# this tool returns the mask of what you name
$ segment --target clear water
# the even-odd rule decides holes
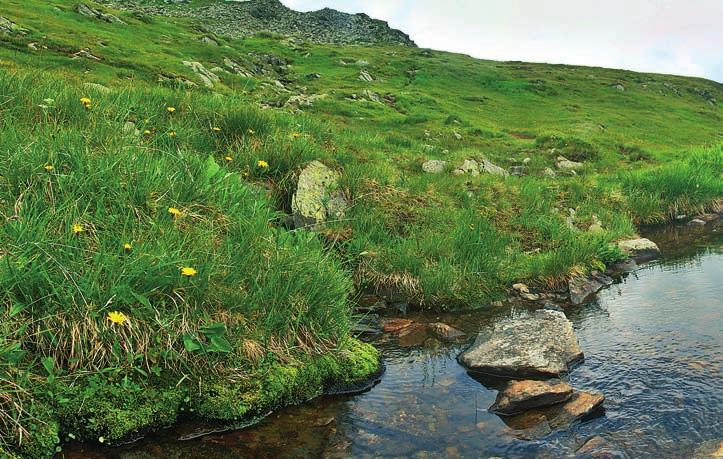
[[[364,394],[348,397],[326,397],[278,412],[251,428],[203,436],[182,442],[178,438],[215,428],[186,424],[157,433],[131,445],[105,450],[77,444],[68,447],[65,457],[157,458],[296,457],[568,457],[587,439],[599,434],[632,457],[689,457],[701,442],[723,437],[720,421],[723,397],[721,313],[723,309],[723,229],[693,230],[669,227],[646,235],[660,244],[664,258],[641,267],[605,291],[589,304],[565,310],[575,327],[586,358],[568,377],[575,388],[600,390],[607,396],[604,414],[534,441],[524,440],[500,418],[486,410],[497,394],[471,377],[454,359],[467,344],[448,345],[424,336],[406,342],[385,336],[374,342],[384,353],[388,369],[380,384]],[[519,312],[521,306],[480,313],[438,316],[421,314],[411,317],[422,322],[443,321],[466,332],[471,337],[498,318]]]

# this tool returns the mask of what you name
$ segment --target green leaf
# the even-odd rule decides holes
[[[213,323],[200,327],[200,331],[208,338],[210,339],[213,337],[221,337],[225,334],[226,330],[224,323]]]
[[[14,304],[13,304],[9,312],[9,317],[11,318],[15,316],[24,310],[24,309],[28,306],[22,303],[16,303]]]
[[[189,352],[194,352],[202,349],[201,345],[196,338],[188,334],[184,334],[183,337],[184,348]]]
[[[232,347],[230,343],[226,338],[220,337],[214,337],[216,336],[210,338],[210,345],[207,350],[210,352],[229,353],[232,351]]]
[[[41,360],[41,363],[44,368],[48,374],[49,376],[53,376],[55,373],[54,369],[55,367],[54,359],[51,357],[46,357]]]
[[[221,167],[218,165],[213,157],[209,155],[205,163],[205,176],[207,183],[220,171]]]
[[[131,289],[131,293],[134,298],[143,305],[147,307],[147,308],[151,308],[151,304],[148,298],[145,296],[141,294],[134,292]]]

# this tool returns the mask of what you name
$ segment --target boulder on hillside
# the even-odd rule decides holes
[[[477,176],[480,172],[480,168],[478,163],[474,160],[468,159],[463,162],[458,168],[453,171],[453,175],[459,175],[468,174],[473,176]]]
[[[342,219],[348,205],[343,193],[339,186],[340,174],[329,168],[319,161],[312,161],[302,171],[299,176],[296,191],[292,198],[292,209],[295,228],[302,228],[317,229],[319,225],[330,219]]]
[[[446,166],[447,162],[440,160],[428,160],[423,163],[422,168],[423,172],[431,173],[435,174],[443,172]]]
[[[481,331],[474,344],[458,357],[459,361],[471,371],[497,376],[517,378],[538,377],[554,377],[568,372],[572,364],[582,359],[583,355],[571,323],[562,312],[543,309],[528,315],[511,318],[496,323],[492,330]]]
[[[503,176],[507,176],[510,174],[506,170],[500,167],[485,159],[481,163],[480,168],[483,172],[495,175]]]
[[[637,261],[651,260],[660,256],[660,249],[654,242],[646,238],[638,238],[636,239],[632,239],[620,241],[617,244],[621,250]]]
[[[583,163],[572,161],[562,156],[558,156],[557,159],[556,166],[558,169],[575,171],[580,169],[584,167]]]
[[[502,390],[498,394],[494,403],[488,410],[501,414],[510,415],[521,413],[530,409],[557,404],[569,400],[573,393],[573,389],[569,384],[559,380],[542,381],[530,380],[525,380],[521,381],[512,381]]]
[[[16,23],[4,17],[0,16],[0,32],[4,34],[13,35],[17,34],[20,35],[26,35],[29,31]]]
[[[583,303],[587,298],[596,293],[603,288],[613,284],[613,279],[598,271],[594,271],[586,276],[580,276],[572,278],[568,282],[569,293],[571,302],[576,305]]]

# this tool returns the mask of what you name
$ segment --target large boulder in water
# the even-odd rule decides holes
[[[306,228],[316,229],[318,225],[330,219],[339,219],[343,217],[347,207],[347,203],[338,181],[340,177],[339,173],[329,168],[319,161],[313,161],[304,168],[299,176],[296,191],[292,199],[292,209],[295,228]]]
[[[583,355],[571,323],[562,312],[543,309],[528,315],[502,320],[495,325],[492,331],[481,331],[474,344],[457,358],[471,371],[498,376],[517,378],[538,377],[554,377],[569,371],[570,365],[582,359]]]
[[[635,239],[632,239],[620,241],[617,244],[620,249],[637,261],[642,261],[657,258],[660,254],[660,249],[654,242],[646,238],[639,238]]]

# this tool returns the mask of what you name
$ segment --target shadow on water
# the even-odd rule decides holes
[[[586,358],[567,375],[574,388],[599,390],[606,395],[605,410],[593,418],[542,436],[520,434],[522,429],[486,410],[495,399],[500,380],[466,373],[455,358],[470,342],[448,344],[423,334],[406,343],[382,334],[372,342],[384,353],[387,370],[381,382],[370,391],[354,396],[329,396],[275,413],[252,427],[179,441],[223,426],[184,424],[156,433],[133,444],[105,449],[77,444],[68,446],[64,457],[112,458],[343,457],[570,457],[585,440],[598,434],[631,457],[689,457],[700,443],[723,436],[719,422],[723,400],[721,313],[723,306],[723,231],[682,227],[647,229],[645,236],[659,243],[663,257],[628,273],[588,304],[567,308]],[[466,332],[469,340],[499,318],[519,313],[522,306],[459,314],[416,314],[409,317],[420,322],[444,322]]]

